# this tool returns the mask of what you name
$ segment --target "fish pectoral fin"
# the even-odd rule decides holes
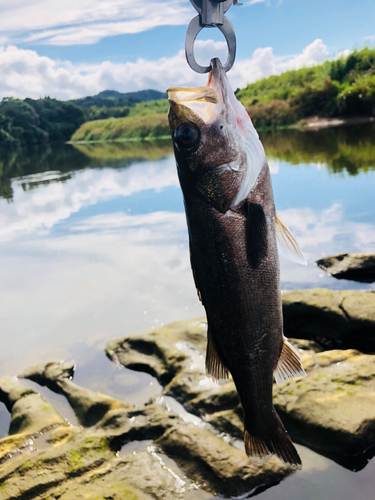
[[[201,303],[203,303],[201,294],[200,290],[198,286],[198,280],[194,269],[192,256],[191,247],[190,249],[190,258],[191,268],[196,289],[198,297]]]
[[[245,423],[244,440],[245,450],[250,459],[263,463],[273,454],[286,464],[301,470],[302,463],[297,451],[277,414],[276,413],[277,423],[276,429],[265,438],[253,435],[248,431]]]
[[[247,221],[247,256],[249,264],[254,268],[258,267],[261,261],[267,253],[268,243],[268,235],[267,220],[262,206],[259,204],[246,201]]]
[[[275,380],[277,384],[279,384],[289,379],[296,377],[302,377],[306,375],[302,365],[302,361],[300,355],[295,349],[288,341],[284,336],[283,339],[283,345],[281,353],[274,374]]]
[[[295,262],[305,265],[307,265],[306,260],[301,251],[297,242],[292,234],[288,228],[278,215],[276,212],[275,226],[276,230],[276,236],[279,253],[285,257]]]
[[[215,382],[221,384],[225,384],[229,379],[230,375],[228,369],[224,365],[221,360],[218,354],[210,333],[208,330],[207,338],[206,365],[206,373],[207,377],[211,378]]]

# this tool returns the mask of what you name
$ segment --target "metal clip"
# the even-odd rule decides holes
[[[217,27],[223,34],[226,40],[228,48],[228,57],[226,62],[223,67],[226,72],[232,68],[235,59],[236,51],[236,39],[233,26],[229,19],[224,15],[231,5],[243,5],[234,0],[190,0],[199,15],[193,18],[189,24],[187,29],[185,41],[185,51],[188,64],[193,70],[199,73],[206,73],[210,71],[210,66],[205,67],[198,64],[195,59],[194,52],[194,43],[197,36],[204,27]]]

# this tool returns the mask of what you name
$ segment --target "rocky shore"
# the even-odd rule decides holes
[[[333,256],[328,256],[318,260],[316,262],[318,266],[330,275],[337,279],[344,279],[356,281],[364,283],[371,283],[375,282],[375,254],[358,254],[354,253],[350,254],[346,253]]]
[[[0,500],[41,498],[76,499],[211,499],[212,495],[239,496],[275,484],[295,471],[274,458],[263,464],[252,463],[244,453],[242,443],[242,412],[234,384],[217,385],[205,377],[204,358],[206,339],[205,318],[172,323],[159,329],[114,340],[108,343],[105,354],[116,364],[148,373],[157,378],[162,387],[161,394],[142,408],[81,387],[73,382],[75,363],[50,363],[32,367],[19,376],[0,379],[0,398],[11,414],[9,435],[0,440]],[[352,348],[358,339],[373,342],[375,337],[375,292],[333,292],[326,289],[283,293],[286,333],[300,336],[291,340],[301,354],[307,376],[274,386],[274,404],[293,439],[341,463],[357,457],[375,455],[375,358],[370,349],[361,352]],[[22,379],[28,379],[66,397],[80,424],[74,427],[41,395],[25,386]],[[181,413],[171,410],[169,401],[176,401],[183,405],[184,411],[196,416],[196,426]],[[336,347],[342,340],[346,348],[332,349],[328,342],[334,342]]]

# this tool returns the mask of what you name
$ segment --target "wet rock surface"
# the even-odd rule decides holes
[[[282,295],[285,334],[289,337],[311,339],[318,341],[327,348],[344,348],[353,347],[365,352],[375,352],[375,292],[371,291],[366,292],[349,290],[341,291],[335,291],[327,289],[314,289],[310,290],[300,290],[285,292]]]
[[[161,384],[162,392],[158,398],[141,407],[81,387],[73,382],[75,363],[50,363],[31,367],[18,377],[0,378],[0,398],[11,414],[9,435],[0,440],[0,500],[41,498],[50,499],[158,499],[207,500],[217,494],[229,497],[243,495],[277,483],[294,471],[273,457],[263,465],[250,461],[243,451],[242,439],[243,433],[242,411],[233,382],[218,386],[205,376],[206,318],[173,323],[156,330],[125,337],[109,342],[106,349],[107,356],[119,365],[152,374]],[[274,386],[274,404],[293,439],[348,467],[356,457],[362,457],[362,468],[375,453],[375,356],[353,349],[326,349],[324,333],[329,332],[336,341],[346,335],[349,342],[354,342],[356,337],[368,338],[374,321],[372,305],[375,294],[359,292],[333,292],[328,289],[285,293],[283,297],[287,329],[302,328],[301,339],[289,339],[300,352],[307,376]],[[80,426],[73,426],[40,394],[24,385],[23,379],[28,379],[65,397],[74,411]]]
[[[345,279],[365,283],[371,283],[375,282],[375,254],[357,254],[353,253],[351,254],[341,254],[333,256],[329,256],[318,260],[316,262],[318,266],[330,275],[338,279]]]
[[[301,355],[307,376],[288,381],[278,386],[274,384],[274,405],[285,422],[291,437],[301,443],[327,453],[334,453],[352,456],[362,453],[375,445],[375,356],[351,349],[335,350],[324,350],[321,344],[304,339],[290,339]],[[206,335],[204,317],[192,321],[180,322],[139,335],[148,349],[163,367],[154,373],[163,385],[164,373],[172,370],[163,364],[172,358],[174,377],[168,383],[164,383],[164,394],[175,397],[190,412],[196,414],[219,431],[241,439],[243,434],[242,411],[233,382],[219,386],[206,378],[204,364],[205,340]],[[337,294],[328,290],[292,292],[286,294],[288,304],[298,297],[297,305],[315,301],[313,307],[321,311],[321,315],[337,314],[341,318],[342,313],[337,305]],[[137,351],[129,347],[127,337],[108,343],[107,354],[125,366],[137,364]],[[366,294],[364,299],[362,292],[357,292],[359,303],[365,303],[363,317],[354,312],[354,295],[342,292],[340,296],[341,301],[345,300],[358,325],[357,335],[361,334],[360,326],[370,324],[372,312],[368,306],[367,297],[372,301],[375,294]],[[327,306],[318,307],[318,300],[324,303],[322,295],[328,296]],[[131,342],[136,344],[138,336],[133,336]],[[176,368],[174,359],[181,359]],[[162,339],[162,348],[159,348],[159,339]],[[144,351],[138,354],[144,360]],[[181,332],[184,336],[185,342],[181,339]]]
[[[40,395],[24,386],[15,378],[0,379],[0,397],[11,413],[11,434],[0,440],[0,499],[58,498],[63,499],[96,498],[131,499],[196,499],[197,488],[202,499],[217,493],[232,495],[243,494],[266,484],[275,484],[293,471],[275,459],[264,466],[250,463],[243,451],[231,446],[204,424],[198,427],[186,422],[166,405],[162,397],[141,408],[80,387],[72,381],[73,365],[68,363],[50,363],[30,368],[21,376],[47,386],[53,391],[64,395],[72,406],[82,427],[72,426]],[[140,442],[139,449],[126,451],[127,443]]]

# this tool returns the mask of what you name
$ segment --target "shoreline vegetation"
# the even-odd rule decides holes
[[[318,66],[288,71],[279,75],[273,75],[236,90],[237,97],[245,107],[258,131],[292,128],[307,130],[350,124],[372,122],[375,118],[375,49],[366,47],[352,52],[348,57],[324,62]],[[167,118],[168,102],[165,94],[151,90],[125,94],[114,91],[104,91],[97,95],[65,102],[47,97],[39,100],[4,98],[0,103],[0,147],[21,146],[58,141],[76,143],[105,142],[120,142],[169,138],[169,127]]]

